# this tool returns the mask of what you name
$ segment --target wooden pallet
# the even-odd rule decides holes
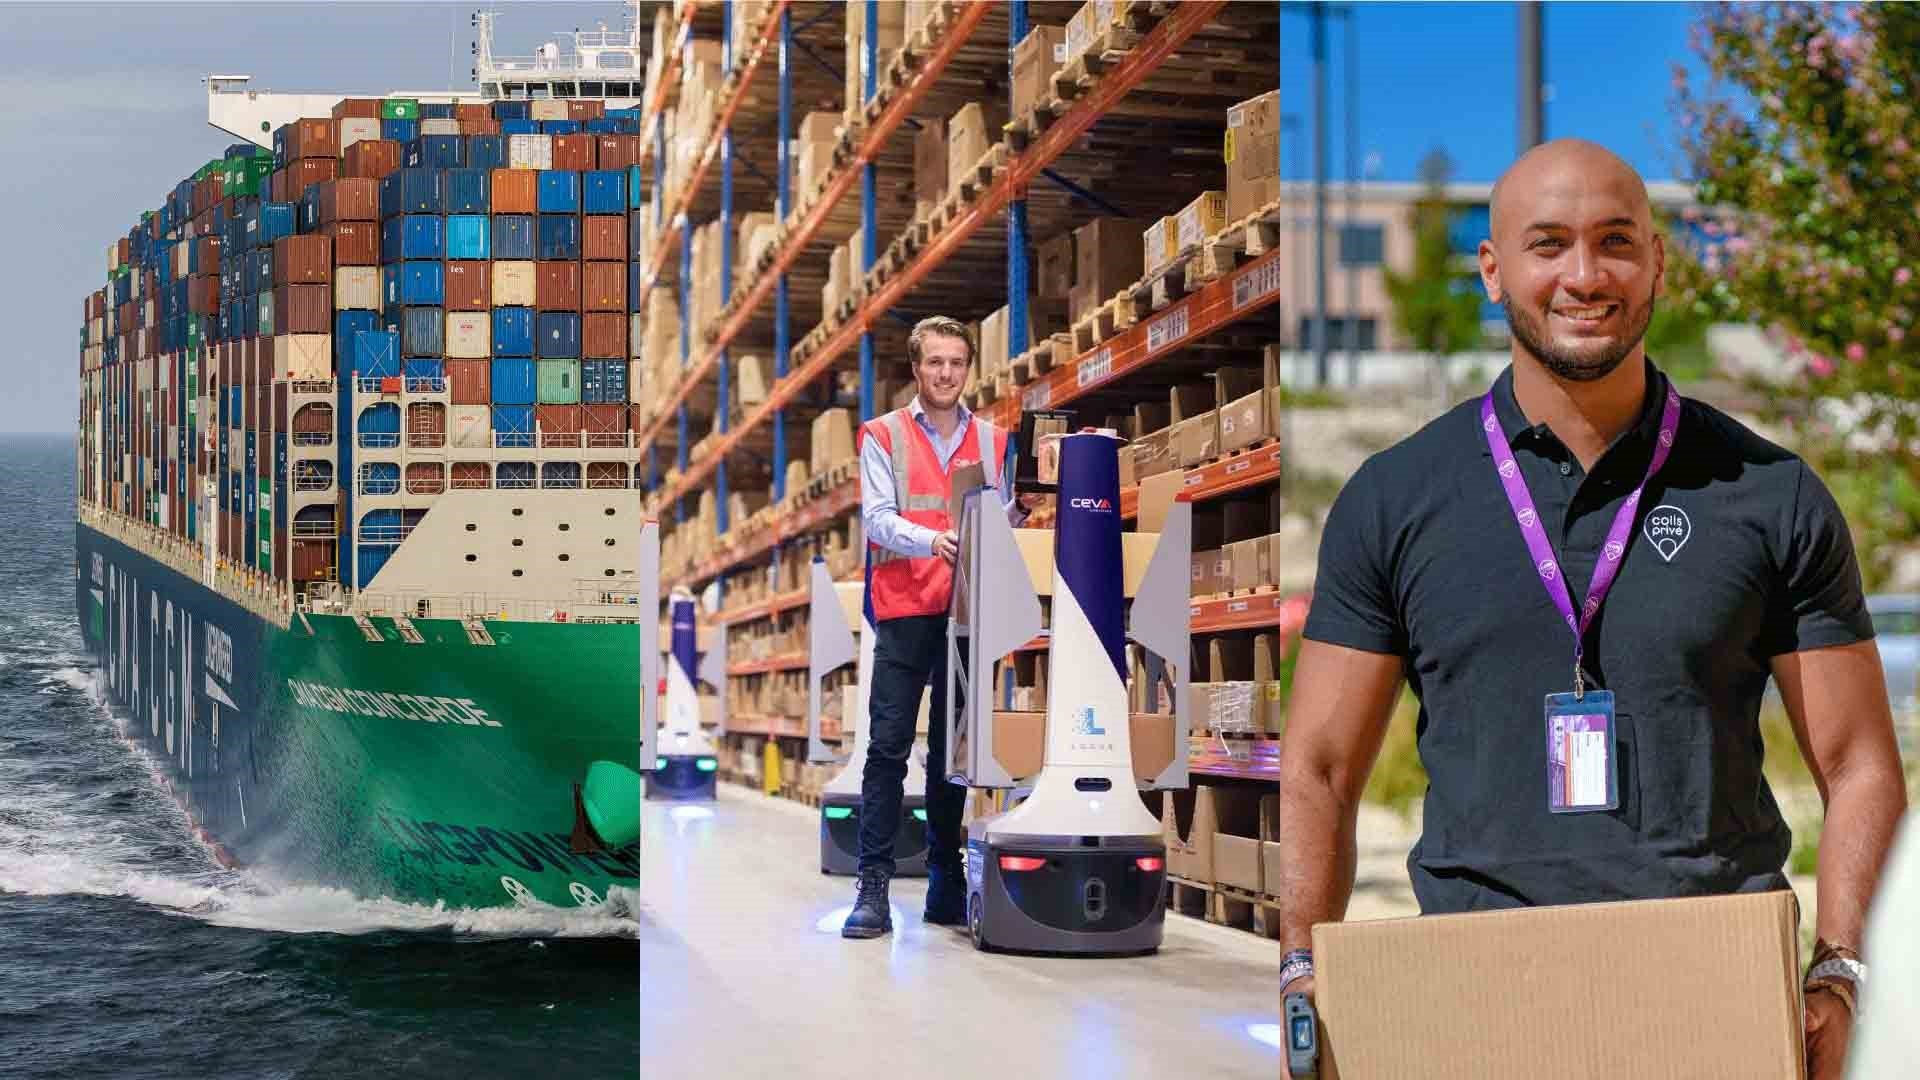
[[[1167,880],[1168,891],[1166,911],[1204,919],[1210,906],[1210,897],[1214,888],[1211,883],[1193,881],[1168,875]]]
[[[1220,925],[1246,930],[1266,939],[1273,940],[1279,937],[1280,925],[1277,899],[1231,886],[1216,885],[1212,894],[1207,920]]]

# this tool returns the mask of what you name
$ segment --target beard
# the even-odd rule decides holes
[[[1642,341],[1649,327],[1654,305],[1654,293],[1650,286],[1645,302],[1637,306],[1629,304],[1624,314],[1627,326],[1625,336],[1611,341],[1596,341],[1573,347],[1558,347],[1550,340],[1545,315],[1515,306],[1510,293],[1504,293],[1500,302],[1510,330],[1516,340],[1558,379],[1575,382],[1597,381],[1612,373]]]

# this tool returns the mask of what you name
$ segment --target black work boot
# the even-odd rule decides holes
[[[930,865],[924,920],[928,924],[948,926],[966,925],[967,920],[967,888],[963,868],[951,865]]]
[[[842,928],[842,938],[862,939],[879,937],[891,931],[890,907],[888,894],[891,872],[884,868],[872,867],[860,871],[855,903]]]

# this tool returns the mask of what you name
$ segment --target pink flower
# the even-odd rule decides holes
[[[1900,267],[1895,272],[1893,276],[1893,281],[1896,286],[1905,286],[1912,280],[1913,276],[1911,269],[1907,267]]]
[[[1911,148],[1907,140],[1903,137],[1897,137],[1889,148],[1894,154],[1902,156],[1908,154]]]
[[[1903,341],[1905,336],[1905,331],[1901,326],[1890,326],[1887,330],[1887,338],[1892,343],[1897,344]]]
[[[1859,342],[1848,343],[1845,352],[1846,358],[1851,362],[1856,364],[1862,362],[1866,356],[1865,346]]]
[[[1808,366],[1817,377],[1825,378],[1833,374],[1834,366],[1828,358],[1819,354],[1813,354],[1808,361]]]

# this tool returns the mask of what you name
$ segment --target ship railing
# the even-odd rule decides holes
[[[536,479],[531,476],[520,477],[503,475],[496,479],[495,487],[499,489],[519,490],[530,489],[536,487]]]
[[[421,431],[408,432],[407,439],[407,445],[411,448],[443,448],[446,444],[445,432]]]
[[[409,393],[445,393],[447,388],[445,378],[441,376],[407,376],[404,380],[405,390]]]
[[[292,433],[293,446],[328,446],[333,444],[335,435],[330,431],[312,432],[296,431]]]
[[[354,378],[354,388],[358,393],[369,394],[397,393],[401,386],[401,379],[392,377],[366,376],[359,376]]]
[[[292,380],[289,384],[289,390],[291,394],[331,395],[335,394],[335,384],[332,379],[326,380]]]
[[[383,478],[363,478],[358,486],[358,494],[373,496],[390,495],[399,494],[401,487],[400,480],[396,477],[391,479]]]
[[[290,527],[290,536],[295,539],[335,539],[338,534],[338,524],[331,520],[323,521],[295,520]]]
[[[626,475],[623,473],[617,476],[591,475],[587,478],[586,488],[596,490],[608,489],[625,490],[629,485],[629,481]]]
[[[440,494],[445,490],[446,486],[443,478],[437,476],[429,478],[419,478],[409,477],[406,481],[405,486],[408,494]]]
[[[632,446],[634,437],[630,432],[589,432],[585,434],[586,448],[601,449],[620,449]]]
[[[396,432],[389,433],[381,432],[361,432],[358,436],[358,446],[365,448],[394,448],[400,445],[400,434]]]
[[[296,469],[294,477],[294,487],[296,491],[325,491],[333,486],[332,472],[309,468]]]
[[[357,531],[358,542],[379,545],[392,544],[396,545],[404,542],[416,526],[408,524],[392,525],[370,525],[362,524]]]
[[[539,435],[540,445],[544,448],[580,448],[582,444],[582,432],[553,432],[541,431]]]
[[[534,432],[510,432],[494,431],[493,436],[493,447],[498,448],[513,448],[530,449],[536,447],[535,436]]]

